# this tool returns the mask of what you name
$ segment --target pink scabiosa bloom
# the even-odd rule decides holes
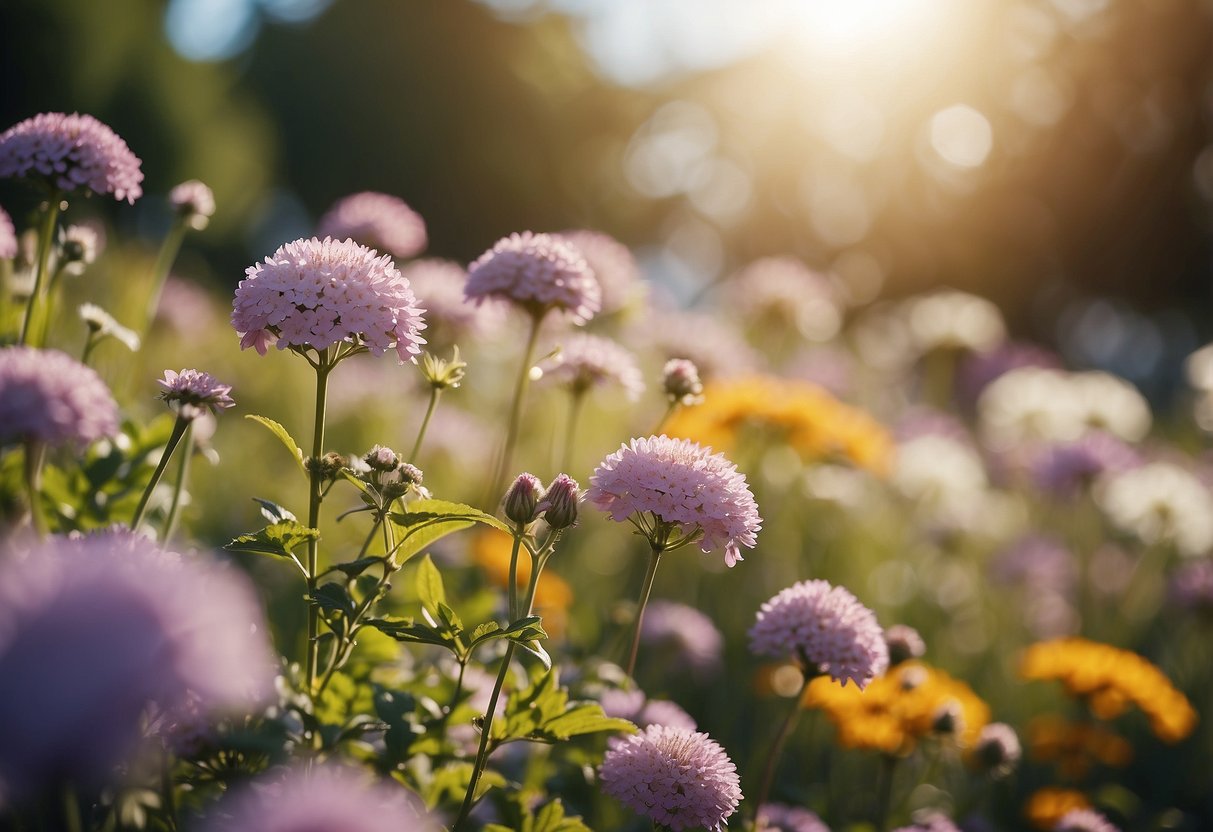
[[[423,830],[435,832],[441,827],[426,815],[421,800],[396,782],[370,780],[361,772],[329,765],[318,767],[309,773],[301,769],[267,773],[251,784],[225,798],[202,825],[203,832],[312,832],[320,829],[347,832],[382,832],[386,830]]]
[[[217,380],[211,374],[194,369],[183,369],[179,373],[172,370],[166,370],[163,379],[156,380],[164,389],[158,396],[183,418],[192,419],[201,415],[206,408],[217,414],[219,410],[233,407],[235,403],[230,394],[232,387]]]
[[[1053,832],[1119,832],[1121,831],[1099,812],[1089,809],[1076,809],[1068,812],[1060,818],[1053,828]]]
[[[701,548],[705,553],[724,546],[726,564],[731,567],[742,560],[740,546],[754,547],[761,522],[756,503],[743,475],[725,457],[686,439],[674,439],[664,435],[635,439],[604,459],[591,476],[587,499],[617,522],[630,521],[637,524],[655,546],[657,535],[664,535],[667,544],[671,527],[679,529],[685,542],[702,533]],[[645,515],[651,516],[652,524],[646,523]]]
[[[672,674],[689,673],[694,679],[703,680],[716,675],[722,667],[723,636],[709,617],[699,610],[684,604],[659,599],[651,602],[641,628],[641,641],[646,647],[660,654],[662,667]]]
[[[636,297],[641,284],[640,270],[634,256],[626,246],[605,233],[589,230],[562,231],[558,236],[572,244],[584,257],[598,282],[601,292],[601,312],[605,314],[620,310]]]
[[[10,215],[0,206],[0,259],[13,260],[17,255],[19,247],[14,225]]]
[[[581,333],[573,334],[562,346],[553,367],[546,372],[545,377],[568,387],[575,394],[582,394],[594,387],[614,384],[620,386],[629,400],[636,401],[644,391],[645,386],[642,374],[632,353],[616,342],[608,338]]]
[[[607,752],[599,769],[603,792],[659,825],[675,831],[700,828],[717,832],[725,828],[727,819],[736,811],[742,797],[739,778],[735,766],[721,746],[704,733],[654,724],[643,731],[614,743]]]
[[[290,348],[323,350],[342,342],[361,342],[376,356],[394,347],[402,363],[418,354],[425,339],[418,334],[426,325],[409,284],[388,257],[349,240],[314,239],[300,239],[282,246],[263,262],[249,267],[235,294],[232,325],[241,335],[241,348],[255,347],[262,356],[275,338],[279,349]]]
[[[600,700],[604,712],[607,716],[629,720],[642,729],[652,725],[658,725],[690,731],[694,731],[698,728],[695,719],[673,701],[648,699],[644,693],[637,689],[624,690],[612,689],[604,692]]]
[[[757,829],[761,832],[830,832],[829,827],[813,812],[806,809],[779,804],[767,804],[762,807],[758,820]]]
[[[267,627],[251,584],[240,573],[203,558],[161,552],[155,543],[126,530],[113,530],[74,539],[52,538],[27,551],[7,552],[0,559],[0,694],[0,788],[10,796],[27,795],[69,778],[99,785],[138,745],[143,712],[152,703],[164,713],[191,706],[210,716],[230,712],[247,713],[271,696],[276,661],[266,640]]]
[[[479,304],[490,298],[500,298],[520,306],[537,320],[553,309],[568,313],[574,323],[585,324],[601,309],[601,292],[598,282],[586,260],[575,247],[558,236],[528,231],[514,234],[500,240],[469,267],[465,296],[470,301]]]
[[[387,194],[367,191],[354,194],[338,200],[318,222],[317,237],[349,238],[375,249],[387,252],[396,258],[405,259],[415,256],[426,248],[427,242],[426,228],[423,219],[401,199]]]
[[[189,180],[174,187],[169,193],[169,202],[180,218],[188,225],[196,230],[204,230],[215,210],[215,201],[211,188],[199,180]]]
[[[749,633],[751,651],[757,655],[779,659],[793,658],[802,663],[807,676],[827,673],[845,686],[848,681],[854,681],[861,690],[888,667],[888,652],[882,632],[875,615],[845,588],[832,586],[825,580],[800,581],[785,589],[763,604]]]
[[[83,189],[99,194],[111,195],[117,200],[132,203],[142,195],[141,183],[143,179],[140,161],[114,131],[90,115],[55,113],[40,114],[19,123],[0,135],[0,178],[41,178],[54,188],[67,192]]]
[[[463,294],[468,272],[457,263],[447,260],[427,258],[410,263],[402,269],[419,301],[425,307],[427,321],[440,342],[452,342],[463,343],[467,340],[491,336],[501,330],[505,321],[506,306],[501,303],[487,303],[479,306],[468,302]]]
[[[115,435],[118,430],[118,410],[110,390],[95,372],[62,352],[24,347],[0,348],[0,446],[26,441],[38,442],[53,447],[69,444],[84,446],[100,438]]]

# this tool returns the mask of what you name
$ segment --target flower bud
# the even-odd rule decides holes
[[[890,667],[910,660],[920,658],[925,652],[925,644],[916,630],[906,625],[894,625],[886,630],[884,636],[888,650]]]
[[[666,363],[663,372],[663,387],[671,402],[676,402],[685,406],[695,405],[702,402],[703,385],[700,380],[697,367],[693,362],[685,359],[672,359]]]
[[[1014,730],[1004,723],[991,723],[982,728],[971,755],[971,762],[994,779],[1004,777],[1012,771],[1022,756],[1021,746]]]
[[[964,730],[964,720],[960,703],[955,700],[949,700],[939,706],[933,714],[931,729],[934,734],[942,736],[956,737]]]
[[[567,528],[577,524],[578,504],[581,496],[578,483],[566,474],[560,473],[550,484],[543,499],[537,507],[550,527],[557,530]]]
[[[537,508],[540,500],[544,495],[543,487],[539,479],[530,473],[521,473],[515,480],[507,492],[504,502],[504,513],[507,518],[515,523],[526,525],[534,521],[538,515]]]
[[[393,450],[385,446],[375,445],[363,458],[364,462],[374,471],[383,472],[393,471],[401,462]]]

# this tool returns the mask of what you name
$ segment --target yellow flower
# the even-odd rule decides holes
[[[1028,724],[1027,743],[1031,756],[1038,761],[1056,763],[1062,776],[1078,781],[1087,775],[1093,762],[1115,767],[1125,767],[1132,759],[1133,749],[1128,741],[1098,723],[1069,721],[1057,714],[1046,714],[1035,718]]]
[[[562,633],[567,623],[567,613],[573,602],[573,592],[569,584],[548,568],[540,574],[536,589],[534,611],[543,618],[542,624],[547,632],[554,637]],[[495,529],[484,529],[477,533],[473,541],[472,556],[475,563],[481,567],[490,581],[503,588],[507,588],[513,540],[511,536]],[[517,566],[517,577],[520,594],[525,592],[531,575],[531,559],[524,547],[519,554]]]
[[[765,433],[786,442],[808,461],[842,459],[884,477],[890,470],[894,446],[889,432],[864,411],[840,402],[822,389],[807,382],[764,376],[754,376],[708,384],[704,390],[704,403],[697,407],[679,409],[666,425],[666,433],[676,438],[688,438],[726,453],[735,449],[740,435],[746,430]]]
[[[835,725],[839,744],[843,747],[876,750],[889,754],[909,754],[919,740],[932,734],[936,719],[942,709],[959,705],[960,722],[957,740],[961,746],[971,747],[990,718],[989,707],[967,684],[921,662],[907,662],[890,669],[887,674],[874,680],[862,692],[855,686],[842,687],[827,677],[814,678],[806,691],[802,705],[822,709]]]
[[[1176,743],[1191,734],[1198,720],[1197,714],[1184,694],[1176,689],[1156,666],[1135,653],[1077,637],[1071,637],[1033,644],[1025,651],[1021,661],[1020,675],[1029,680],[1060,680],[1069,694],[1085,701],[1094,715],[1101,719],[1111,719],[1124,713],[1130,704],[1135,704],[1148,718],[1154,734],[1165,743]]]
[[[1051,787],[1047,787],[1038,790],[1032,794],[1025,808],[1025,813],[1031,823],[1039,829],[1052,830],[1064,815],[1073,810],[1090,808],[1091,804],[1082,793],[1074,790]]]

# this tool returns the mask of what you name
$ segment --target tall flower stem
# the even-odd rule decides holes
[[[504,449],[490,492],[490,500],[503,492],[507,472],[511,469],[512,459],[520,428],[524,401],[530,380],[530,373],[538,341],[543,314],[534,314],[531,318],[530,330],[522,364],[516,381]]]
[[[523,537],[525,533],[525,523],[516,523],[514,531],[512,549],[508,575],[507,594],[507,612],[510,623],[518,619],[517,567],[519,554]]]
[[[651,555],[642,587],[639,603],[633,625],[633,630],[626,670],[626,674],[629,678],[633,677],[639,648],[644,613],[651,593],[660,559],[665,549],[664,545],[657,543],[651,543]]]
[[[564,439],[562,458],[558,470],[567,471],[571,469],[571,461],[575,444],[576,430],[587,393],[586,389],[574,387],[570,392],[570,401]]]
[[[41,473],[45,457],[46,446],[41,442],[34,439],[27,439],[24,446],[24,467],[25,479],[30,507],[31,521],[36,534],[39,539],[45,538],[48,532],[45,517],[43,513],[41,497]]]
[[[174,533],[178,518],[181,499],[184,489],[184,485],[188,478],[189,467],[194,448],[192,421],[187,429],[183,442],[183,449],[178,465],[177,475],[174,485],[173,496],[165,523],[162,539],[163,544],[167,545]]]
[[[137,531],[143,520],[152,493],[159,482],[175,449],[186,432],[192,420],[179,414],[167,443],[156,468],[144,491],[130,524],[132,530]]]
[[[764,768],[757,799],[754,804],[753,814],[754,828],[759,828],[762,807],[769,797],[779,758],[788,739],[794,730],[803,709],[801,703],[803,696],[811,677],[806,673],[793,701],[791,709],[784,720],[777,734],[770,751]]]
[[[676,411],[679,405],[678,400],[672,400],[669,404],[663,415],[650,434],[654,435],[659,435],[666,424]]]
[[[876,817],[876,832],[885,832],[888,828],[888,817],[891,804],[892,790],[897,758],[891,755],[883,754],[880,759],[880,773],[878,779],[878,799]]]
[[[47,206],[39,233],[37,253],[37,266],[34,286],[27,303],[27,307],[19,338],[18,345],[42,346],[45,340],[45,326],[42,321],[45,314],[43,308],[47,291],[49,259],[58,219],[62,208],[61,194],[56,190],[52,194]]]
[[[188,220],[178,217],[163,240],[152,270],[152,282],[148,289],[148,305],[145,311],[145,319],[144,334],[149,329],[159,305],[164,285],[179,252],[188,228]]]
[[[435,410],[442,392],[442,388],[435,385],[431,385],[431,391],[429,403],[409,458],[409,462],[415,464],[433,414]]]
[[[335,362],[326,350],[319,353],[319,360],[314,365],[317,377],[311,462],[309,466],[309,497],[308,528],[318,529],[323,492],[322,472],[318,463],[323,453],[328,379]],[[308,540],[307,557],[307,593],[308,597],[306,671],[306,687],[309,697],[315,691],[319,645],[318,641],[319,609],[313,598],[318,582],[318,568],[319,540],[314,536]]]

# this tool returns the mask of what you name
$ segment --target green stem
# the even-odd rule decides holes
[[[895,769],[897,762],[897,758],[891,755],[883,754],[880,759],[880,769],[878,791],[878,799],[876,815],[876,828],[878,832],[885,832],[888,828],[888,820]]]
[[[33,439],[27,439],[24,446],[24,467],[25,479],[30,507],[31,522],[38,538],[43,540],[47,535],[48,531],[41,501],[41,473],[45,458],[46,447],[44,443]]]
[[[507,432],[506,441],[499,466],[493,481],[489,497],[492,501],[500,495],[504,487],[506,477],[512,465],[512,458],[521,424],[523,405],[530,378],[530,373],[538,340],[543,314],[534,314],[531,319],[530,331],[521,367],[516,381]]]
[[[81,355],[81,363],[87,366],[92,353],[96,346],[100,340],[96,337],[96,333],[90,329]]]
[[[78,797],[71,785],[64,787],[62,796],[65,828],[68,832],[83,832],[83,826]]]
[[[667,422],[675,412],[680,404],[677,400],[673,400],[669,404],[665,412],[652,431],[652,435],[659,435]]]
[[[188,228],[187,222],[179,217],[164,239],[153,267],[151,284],[148,291],[148,304],[145,313],[144,335],[149,330],[159,305],[164,285],[178,254]]]
[[[525,524],[517,523],[515,528],[508,576],[507,597],[507,613],[510,623],[518,619],[517,610],[518,603],[517,592],[517,571],[518,557],[525,530]]]
[[[45,336],[38,338],[42,301],[46,293],[47,273],[50,254],[58,218],[62,209],[61,194],[56,190],[52,194],[47,206],[39,234],[37,254],[37,267],[34,286],[27,303],[27,309],[18,341],[18,346],[29,343],[33,346],[42,346]]]
[[[157,467],[145,489],[131,522],[130,527],[133,531],[137,531],[141,524],[152,493],[159,482],[176,447],[189,427],[191,420],[179,414]]]
[[[322,476],[318,462],[323,453],[328,376],[336,362],[329,362],[328,350],[320,352],[316,370],[317,378],[312,449],[310,466],[308,528],[318,529],[319,525],[323,483]],[[317,585],[319,544],[316,537],[311,537],[308,542],[307,555],[307,586],[308,602],[306,668],[306,689],[309,696],[313,695],[315,687],[319,646],[318,641],[319,610],[313,598]]]
[[[575,444],[576,429],[587,391],[583,389],[572,388],[563,448],[562,463],[558,470],[565,471],[571,470],[571,461]]]
[[[794,698],[791,709],[778,731],[765,765],[757,799],[754,805],[753,814],[754,828],[759,829],[762,807],[769,797],[778,761],[784,746],[794,729],[802,711],[801,701],[810,680],[809,674],[805,674],[801,685]]]
[[[415,465],[425,436],[432,416],[435,410],[442,392],[442,388],[432,385],[428,406],[409,458],[409,462]]]
[[[183,441],[183,451],[180,459],[171,502],[168,515],[165,521],[162,543],[166,546],[174,534],[179,515],[179,510],[185,483],[188,478],[189,467],[194,448],[192,421],[187,428]]]
[[[663,545],[653,544],[651,548],[651,555],[642,587],[638,608],[633,624],[633,632],[626,669],[626,674],[630,679],[634,673],[639,647],[644,613],[650,596],[659,562],[664,550]]]

